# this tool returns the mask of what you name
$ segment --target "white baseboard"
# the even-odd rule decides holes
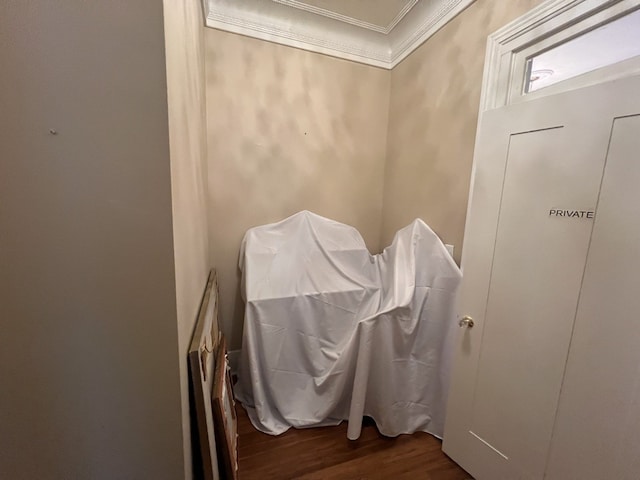
[[[452,257],[454,256],[454,245],[449,244],[445,244],[445,246],[447,250]]]
[[[240,359],[241,350],[237,349],[239,350],[232,350],[227,352],[227,353],[231,375],[237,375],[238,368],[238,364]]]

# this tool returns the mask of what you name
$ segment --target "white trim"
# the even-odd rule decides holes
[[[465,9],[472,4],[475,0],[445,0],[437,4],[437,10],[430,15],[423,17],[422,23],[409,31],[409,35],[391,47],[392,68],[398,64],[424,42]]]
[[[241,350],[231,350],[227,352],[228,363],[231,375],[237,375],[238,369],[239,359],[240,361]]]
[[[203,0],[206,26],[280,44],[387,69],[391,69],[454,17],[476,0],[410,0],[399,14],[382,32],[361,21],[332,12],[318,12],[316,7],[301,8],[302,3],[296,0],[275,0],[268,2],[261,0]]]
[[[547,0],[512,22],[498,30],[488,37],[483,75],[479,113],[477,122],[474,152],[477,150],[484,112],[507,105],[510,97],[513,103],[538,98],[547,94],[559,93],[562,88],[556,85],[517,99],[510,95],[510,89],[514,82],[512,78],[515,69],[514,60],[519,52],[562,30],[578,23],[587,17],[608,8],[612,16],[621,14],[620,6],[630,11],[640,4],[640,0]],[[469,200],[466,214],[465,231],[468,231],[477,166],[474,153],[470,179]],[[631,67],[625,70],[625,74],[632,74],[640,69],[635,60],[625,62]],[[467,250],[463,245],[460,269],[464,271]],[[573,85],[577,88],[584,85],[577,81]],[[609,81],[615,77],[605,77]]]
[[[320,15],[354,25],[381,33],[388,34],[416,4],[419,0],[409,0],[387,26],[383,26],[364,21],[326,9],[295,0],[271,0],[279,3],[311,12]]]
[[[380,67],[387,68],[389,63],[389,52],[387,47],[375,39],[384,35],[293,8],[274,2],[262,2],[258,0],[245,0],[241,2],[232,0],[205,0],[206,26],[267,41]],[[324,21],[334,23],[334,28],[330,31]],[[360,36],[355,36],[350,29],[356,29]],[[263,10],[258,10],[258,6],[263,6]],[[367,41],[360,41],[363,37]]]
[[[390,33],[397,25],[409,12],[413,7],[417,4],[418,0],[412,0],[406,4],[403,8],[389,24],[385,27],[384,32],[386,34]]]
[[[638,0],[548,0],[494,33],[488,37],[480,105],[480,113],[512,103],[521,94],[516,91],[522,67],[524,56],[517,54],[527,48],[530,55],[533,51],[530,47],[538,43],[542,44],[543,40],[561,32],[558,42],[577,32],[571,26],[576,26],[588,17],[600,14],[601,18],[611,18],[638,7]]]

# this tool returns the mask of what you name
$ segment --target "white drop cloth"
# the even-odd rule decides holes
[[[359,233],[352,227],[303,211],[277,223],[249,229],[243,241],[240,258],[243,292],[246,302],[243,344],[235,396],[246,406],[253,425],[265,433],[279,434],[291,427],[306,427],[333,424],[349,419],[349,439],[359,438],[363,415],[372,416],[382,434],[389,436],[424,431],[439,437],[443,434],[446,399],[449,382],[452,333],[456,327],[454,308],[461,272],[438,237],[423,221],[417,220],[397,233],[391,246],[375,257],[369,253]]]

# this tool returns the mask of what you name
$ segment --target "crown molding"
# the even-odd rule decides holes
[[[388,34],[416,4],[419,0],[410,0],[406,2],[404,6],[391,21],[388,25],[382,26],[364,21],[326,9],[312,5],[296,0],[271,0],[279,3],[311,12],[320,15],[347,23],[359,27],[364,28],[385,34]]]
[[[203,0],[207,26],[226,31],[382,68],[391,69],[449,21],[475,0],[411,0],[385,28],[292,0],[276,0],[269,2],[262,0]],[[323,14],[315,10],[324,10]]]
[[[392,67],[399,63],[429,38],[476,0],[439,0],[439,1],[428,3],[422,2],[414,8],[415,14],[407,18],[403,26],[404,27],[393,40],[391,51],[392,55],[391,61]]]

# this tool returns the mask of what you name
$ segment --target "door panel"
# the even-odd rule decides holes
[[[640,190],[637,185],[640,178],[640,115],[616,119],[613,124],[610,146],[587,263],[576,323],[558,415],[558,420],[549,463],[548,478],[560,480],[603,478],[622,480],[637,480],[640,469],[640,302]]]
[[[509,459],[514,460],[520,470],[533,478],[539,478],[543,472],[553,425],[592,224],[592,220],[585,217],[566,219],[549,215],[549,210],[566,208],[592,212],[595,208],[604,159],[597,157],[587,163],[575,155],[563,153],[570,147],[571,132],[564,128],[553,128],[510,135],[506,170],[496,240],[470,431]],[[513,382],[512,378],[527,379],[522,382]],[[573,175],[574,170],[581,170],[581,176]],[[532,284],[531,278],[542,280]]]
[[[474,162],[474,179],[466,228],[462,266],[464,271],[460,313],[474,317],[476,327],[461,330],[458,339],[443,450],[478,479],[540,479],[544,476],[567,364],[594,221],[600,214],[596,207],[612,133],[613,118],[640,112],[639,78],[632,77],[498,109],[484,114],[479,131]],[[575,441],[567,426],[567,441]],[[588,455],[597,456],[597,451],[590,450]]]

